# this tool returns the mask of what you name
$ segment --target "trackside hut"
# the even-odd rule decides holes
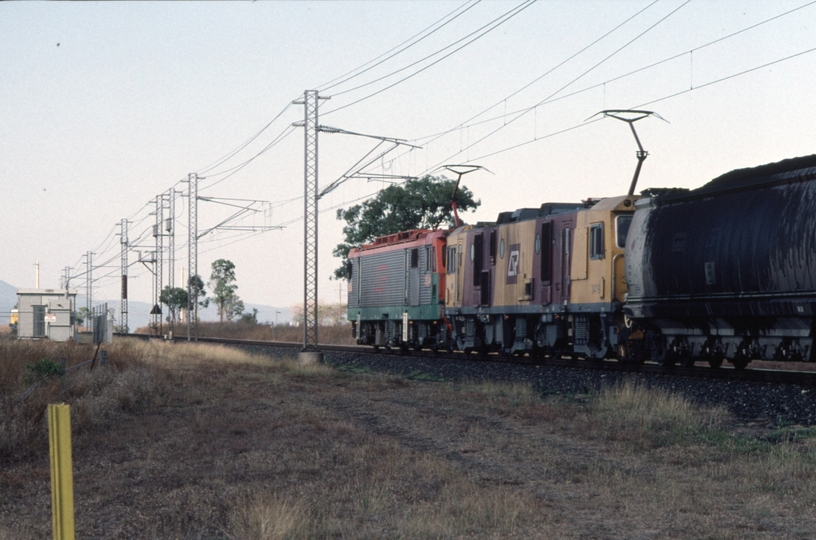
[[[54,289],[19,289],[17,293],[19,314],[18,337],[22,339],[48,338],[54,341],[65,341],[75,338],[74,315],[77,292]]]

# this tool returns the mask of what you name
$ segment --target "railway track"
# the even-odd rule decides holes
[[[716,369],[702,366],[686,367],[665,367],[654,363],[634,364],[623,363],[615,360],[597,360],[558,358],[543,358],[524,356],[504,356],[493,353],[484,355],[455,352],[440,352],[374,348],[370,346],[326,345],[319,346],[322,351],[339,353],[365,355],[382,355],[393,357],[433,359],[441,361],[452,360],[458,361],[491,362],[497,364],[528,365],[587,370],[595,372],[627,373],[657,376],[669,376],[713,380],[785,384],[793,385],[807,388],[816,387],[816,372],[804,371],[763,369],[759,368],[739,370],[725,366]],[[202,337],[198,337],[198,342],[257,348],[272,348],[298,350],[302,347],[301,343]],[[149,339],[149,336],[142,334],[116,334],[122,336]],[[181,342],[186,341],[187,337],[175,337],[174,341]]]

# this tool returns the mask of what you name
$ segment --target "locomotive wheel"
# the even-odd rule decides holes
[[[618,343],[617,350],[617,356],[619,361],[627,363],[631,361],[631,355],[629,346],[626,342]]]
[[[708,359],[708,362],[710,367],[715,369],[721,367],[723,363],[724,359],[722,354],[716,354]]]
[[[643,364],[645,360],[641,344],[636,341],[633,342],[628,340],[617,344],[617,357],[620,362],[630,364]]]
[[[689,369],[694,367],[695,363],[695,359],[691,356],[686,356],[681,359],[681,364],[683,368],[685,368]]]
[[[664,367],[673,367],[677,364],[678,359],[677,355],[671,350],[666,350],[663,357],[660,361],[660,365]]]
[[[735,370],[744,370],[750,362],[750,358],[741,357],[737,357],[730,360]]]

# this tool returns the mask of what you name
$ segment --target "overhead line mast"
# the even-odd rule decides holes
[[[330,99],[318,96],[318,90],[306,90],[302,101],[298,100],[293,103],[304,105],[304,122],[294,124],[304,126],[304,287],[303,347],[300,355],[303,361],[322,361],[322,355],[318,348],[318,222],[318,104],[320,99]]]

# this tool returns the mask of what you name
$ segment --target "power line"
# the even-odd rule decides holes
[[[256,154],[242,163],[224,171],[217,173],[210,174],[209,177],[227,174],[224,177],[207,185],[200,188],[202,190],[208,189],[224,181],[232,176],[248,165],[253,161],[288,137],[295,129],[292,125],[289,125],[271,142],[269,144]]]
[[[407,50],[435,33],[477,5],[482,0],[469,0],[466,3],[458,7],[428,27],[379,56],[348,72],[318,87],[320,92],[324,92],[365,73]],[[412,40],[428,32],[428,33],[415,41]],[[372,66],[365,67],[375,62]],[[438,28],[432,29],[439,24]],[[460,11],[457,15],[456,11]]]
[[[473,116],[452,129],[445,131],[430,137],[435,137],[427,142],[432,142],[443,135],[464,127],[469,127],[468,123],[479,117],[515,96],[558,69],[582,54],[612,34],[631,21],[656,4],[659,0],[654,1],[593,41],[525,85],[494,104]],[[429,137],[425,136],[415,140],[421,140]],[[506,113],[498,118],[509,116]]]
[[[333,109],[322,114],[323,118],[325,116],[352,106],[366,100],[394,87],[426,70],[442,61],[491,32],[532,5],[536,0],[526,0],[523,3],[507,12],[501,16],[462,39],[466,39],[476,33],[481,31],[491,25],[494,25],[489,28],[466,43],[440,58],[411,74],[381,89],[348,104]],[[396,71],[386,77],[390,76],[414,65],[416,63]],[[463,40],[459,40],[453,44],[458,43]]]
[[[652,100],[632,106],[632,108],[636,109],[644,107],[704,88],[756,71],[797,57],[816,52],[816,47],[815,47],[757,66],[702,84]],[[478,161],[531,144],[540,140],[548,138],[568,132],[591,124],[600,120],[599,118],[567,128],[508,147],[473,158],[468,162]]]
[[[692,0],[686,0],[685,2],[640,33],[632,39],[570,81],[541,101],[533,107],[513,118],[473,143],[468,144],[466,147],[446,158],[427,170],[433,170],[437,168],[442,164],[450,161],[458,155],[487,139],[525,115],[529,112],[561,92],[610,59],[655,28],[688,4]]]
[[[289,109],[291,102],[289,102],[276,116],[259,131],[245,142],[232,151],[197,172],[199,174],[205,174],[227,161],[254,141]]]
[[[485,110],[453,128],[426,136],[417,138],[412,141],[416,142],[429,139],[425,144],[436,141],[443,136],[458,130],[477,126],[494,121],[528,112],[540,106],[549,104],[590,91],[669,62],[721,42],[795,12],[811,5],[816,4],[816,0],[750,26],[744,28],[730,34],[665,58],[653,63],[605,80],[564,95],[550,99],[532,106],[519,109],[473,123],[467,123],[500,104],[503,100]]]

